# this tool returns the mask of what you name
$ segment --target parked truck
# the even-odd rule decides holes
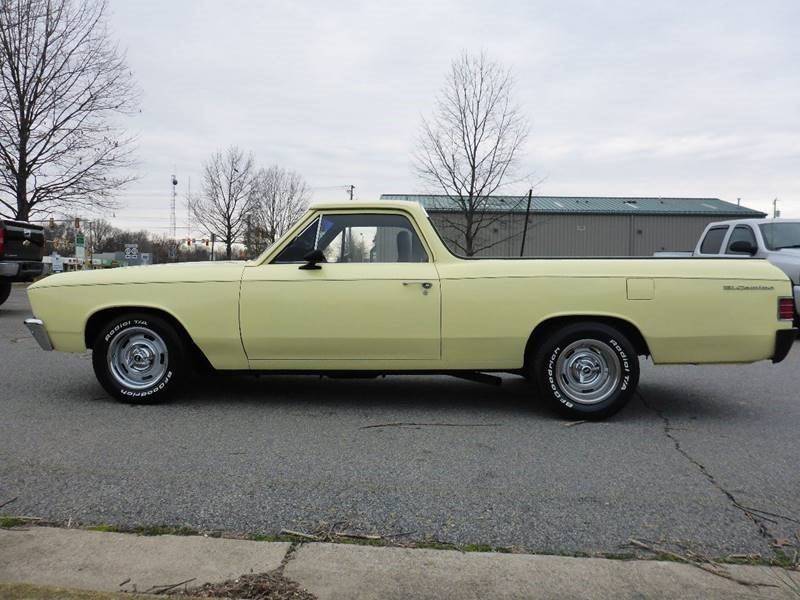
[[[765,259],[783,271],[792,281],[795,304],[800,303],[800,220],[778,219],[768,219],[743,219],[714,222],[707,226],[693,251],[679,252],[656,252],[654,256],[676,258],[687,257],[712,258],[716,257],[735,258],[760,258]]]
[[[0,220],[0,306],[6,301],[10,294],[13,281],[31,281],[42,273],[43,267],[42,258],[45,244],[43,227],[26,222],[7,220]]]

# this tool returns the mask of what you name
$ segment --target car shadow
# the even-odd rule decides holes
[[[197,406],[241,405],[288,406],[301,411],[326,410],[333,412],[337,407],[354,408],[389,408],[410,411],[421,409],[449,410],[466,412],[477,411],[499,415],[535,417],[564,422],[564,418],[554,413],[538,395],[536,388],[522,377],[504,374],[502,386],[493,386],[441,375],[386,376],[369,379],[336,379],[311,375],[265,375],[258,376],[238,375],[216,375],[195,379],[174,399],[172,403]],[[625,408],[604,423],[663,423],[664,418],[680,420],[687,419],[735,421],[739,415],[744,419],[749,409],[731,401],[722,393],[718,396],[703,396],[694,392],[687,395],[684,388],[641,382],[640,388]]]
[[[489,385],[441,375],[390,375],[385,377],[344,379],[307,375],[276,375],[264,374],[259,376],[237,375],[218,375],[202,377],[192,381],[172,402],[195,406],[228,404],[239,405],[289,406],[299,409],[325,408],[333,411],[336,407],[359,408],[387,408],[413,410],[417,408],[455,410],[515,414],[533,414],[556,418],[536,396],[535,388],[520,376],[504,375],[502,386]]]

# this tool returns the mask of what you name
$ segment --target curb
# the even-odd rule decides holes
[[[0,582],[103,592],[100,596],[74,596],[75,600],[105,600],[122,591],[128,594],[182,592],[189,595],[202,586],[204,594],[228,593],[230,597],[252,593],[255,585],[263,598],[372,599],[428,598],[457,599],[472,597],[510,598],[573,597],[590,598],[693,597],[715,599],[745,596],[796,599],[800,593],[800,573],[775,567],[716,564],[713,569],[659,560],[624,560],[555,556],[369,546],[318,542],[304,543],[268,542],[174,535],[152,536],[45,527],[0,529]],[[19,598],[32,596],[5,594],[7,587],[0,587],[1,597]]]

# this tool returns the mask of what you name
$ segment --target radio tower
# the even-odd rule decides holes
[[[170,220],[171,235],[173,239],[176,239],[176,190],[178,182],[176,177],[174,174],[171,176],[172,188]]]

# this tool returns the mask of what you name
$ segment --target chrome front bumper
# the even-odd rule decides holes
[[[34,338],[43,350],[47,351],[51,351],[54,349],[46,330],[42,320],[34,318],[29,318],[24,320],[24,322]]]

